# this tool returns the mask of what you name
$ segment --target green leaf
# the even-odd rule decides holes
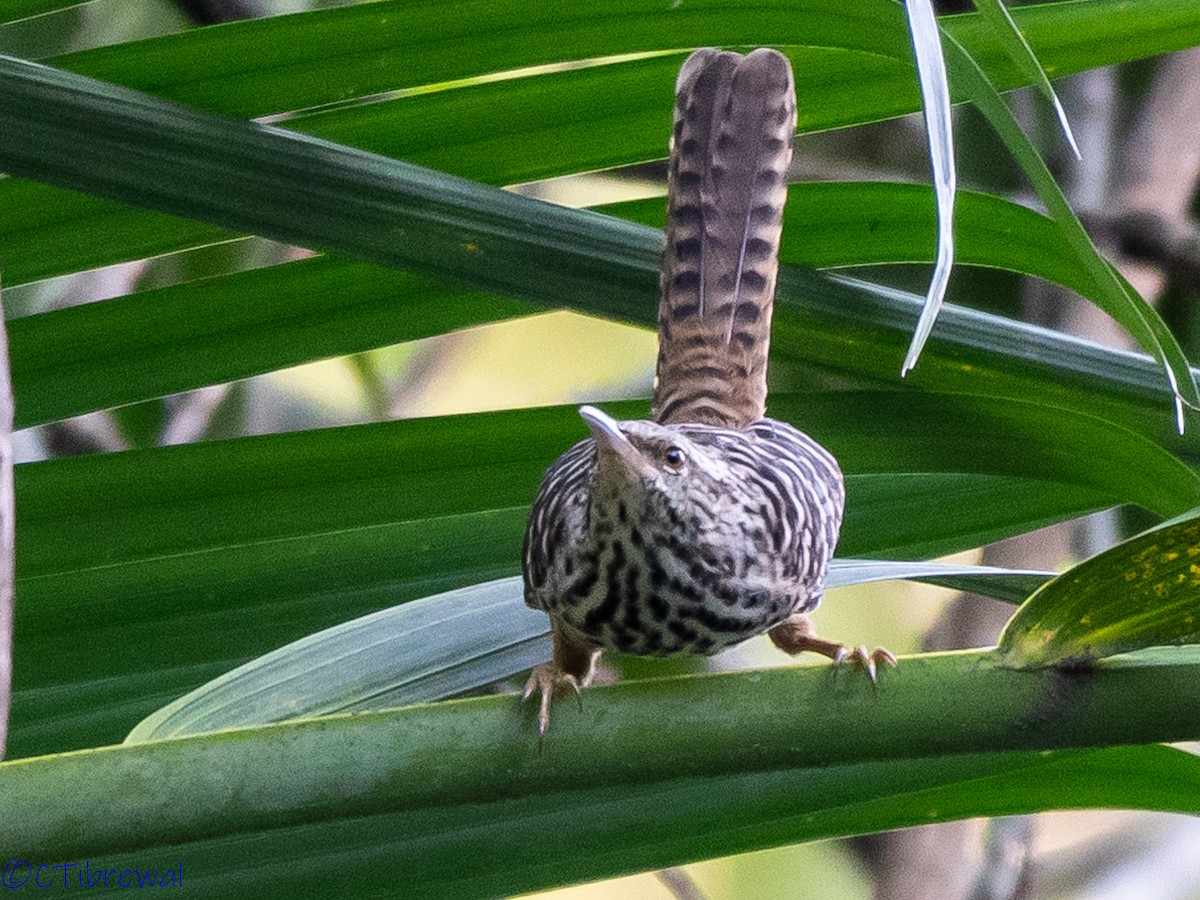
[[[952,653],[905,659],[875,685],[824,665],[632,682],[586,690],[583,711],[562,703],[540,751],[529,711],[512,695],[329,718],[0,764],[0,842],[12,856],[42,861],[146,855],[193,861],[198,878],[259,877],[234,864],[245,852],[270,872],[317,848],[326,879],[331,858],[350,853],[362,866],[334,870],[369,884],[402,866],[410,896],[491,896],[588,877],[780,843],[964,816],[1103,804],[1198,812],[1200,762],[1187,754],[1147,748],[1080,754],[1039,751],[1188,737],[1200,713],[1200,653],[1191,648],[1103,662],[1082,680],[1051,671],[1017,672],[997,667],[993,654]],[[710,832],[689,815],[702,796],[719,827]],[[579,841],[531,841],[530,831],[578,834]],[[970,698],[969,715],[960,703],[946,698]]]
[[[1111,498],[1095,490],[1032,478],[941,472],[850,475],[846,481],[854,499],[844,523],[838,548],[847,555],[878,558],[928,558],[954,552],[954,548],[974,547],[1112,506]],[[953,498],[953,515],[949,518],[942,518],[949,498]]]
[[[833,128],[911,112],[920,108],[903,11],[887,0],[847,0],[834,6],[819,0],[758,0],[748,3],[648,7],[637,0],[566,0],[548,8],[479,0],[454,4],[393,0],[296,16],[242,22],[57,58],[53,64],[90,76],[227,114],[250,116],[312,108],[429,84],[447,89],[479,76],[540,65],[634,54],[674,52],[663,60],[668,99],[675,72],[689,49],[702,46],[783,46],[792,55],[800,97],[802,130]],[[1140,0],[1135,9],[1118,0],[1024,6],[1012,14],[1049,72],[1056,76],[1181,49],[1200,43],[1200,13],[1179,0]],[[962,42],[1004,90],[1026,82],[983,17],[966,15],[943,18],[943,30]],[[610,27],[617,18],[630,27]],[[666,142],[654,137],[659,154]]]
[[[509,677],[551,657],[548,617],[524,605],[520,577],[512,577],[431,596],[344,623],[284,646],[217,678],[160,709],[139,723],[124,740],[134,743],[335,713],[403,706],[442,699]],[[983,594],[1022,598],[1053,574],[964,565],[834,559],[827,586],[831,588],[884,580],[911,579],[948,583]]]
[[[1195,760],[1181,750],[1152,746],[1093,751],[993,754],[791,770],[571,792],[548,797],[540,794],[473,805],[464,811],[443,808],[350,817],[337,822],[322,822],[103,856],[107,867],[144,868],[149,857],[164,867],[183,861],[187,887],[211,894],[305,895],[313,892],[385,894],[395,890],[397,868],[405,872],[405,897],[494,897],[792,843],[966,817],[1103,806],[1194,811]],[[530,834],[571,834],[572,841],[546,841],[533,853]]]
[[[928,185],[874,182],[817,182],[790,184],[784,220],[781,261],[820,269],[888,263],[932,262],[935,257],[934,231],[936,220],[933,197]],[[1084,294],[1092,286],[1091,275],[1074,257],[1053,220],[1033,210],[996,196],[960,190],[955,197],[956,263],[994,268],[1034,275]],[[604,205],[597,210],[661,229],[665,221],[665,202],[661,197]]]
[[[520,577],[511,577],[431,596],[346,622],[283,646],[207,683],[158,710],[138,724],[125,739],[126,744],[336,713],[403,706],[441,699],[506,678],[549,658],[551,649],[547,615],[523,604]]]
[[[1132,538],[1070,569],[1037,591],[1010,620],[1000,640],[999,650],[1005,665],[1024,669],[1066,664],[1081,664],[1112,655],[1153,646],[1200,642],[1200,514],[1193,514]]]
[[[1013,603],[1020,603],[1054,575],[1050,572],[931,562],[916,562],[881,560],[857,560],[835,559],[832,563],[827,587],[835,587],[896,579],[913,580],[979,594]]]
[[[586,432],[573,407],[405,421],[20,465],[16,475],[22,534],[19,549],[13,753],[26,754],[122,737],[137,720],[187,691],[291,640],[400,602],[516,573],[527,510],[546,465]],[[876,394],[774,395],[773,414],[800,422],[841,454],[852,499],[839,550],[843,555],[906,556],[951,552],[1119,502],[1137,500],[1169,512],[1194,485],[1196,476],[1146,439],[1082,415],[1010,402],[917,397],[906,416],[890,391]],[[645,416],[645,401],[604,405],[619,417]],[[1075,451],[1096,463],[1078,471],[1070,462]]]
[[[18,482],[26,540],[19,552],[19,572],[31,580],[81,567],[163,558],[266,541],[372,527],[528,505],[547,464],[586,433],[573,406],[386,423],[31,464],[19,467]],[[1166,516],[1198,504],[1200,476],[1145,438],[1091,417],[1036,404],[958,396],[920,395],[898,405],[894,391],[775,396],[771,408],[781,419],[797,422],[834,450],[851,480],[903,473],[1002,476],[1039,480],[1045,492],[1055,483],[1086,488],[1114,503],[1133,502]],[[896,523],[870,516],[854,524],[854,542],[867,550],[886,544]],[[644,400],[604,404],[621,419],[646,415]],[[948,497],[928,514],[951,517],[957,501]],[[1085,466],[1079,456],[1090,447],[1095,462]],[[894,495],[901,502],[909,484]]]
[[[81,4],[84,0],[6,0],[0,8],[0,22],[12,22]]]
[[[1088,270],[1095,284],[1085,295],[1129,332],[1136,342],[1162,362],[1176,406],[1177,426],[1181,433],[1184,429],[1184,407],[1200,408],[1200,393],[1183,350],[1161,318],[1097,251],[1041,157],[1021,130],[998,92],[978,65],[960,45],[950,40],[948,58],[953,77],[969,91],[971,98],[1029,177],[1036,192],[1061,230],[1079,264]]]
[[[103,303],[83,305],[13,320],[13,366],[18,389],[20,423],[27,425],[245,377],[317,359],[347,354],[540,311],[544,308],[528,302],[448,286],[438,282],[360,262],[324,257],[135,293]]]
[[[280,366],[474,325],[538,309],[534,304],[448,288],[426,279],[387,273],[363,264],[320,259],[141,293],[126,298],[17,320],[11,324],[21,426],[248,375]],[[798,260],[824,265],[921,258],[930,245],[921,220],[930,203],[915,186],[810,186],[794,187],[784,257],[796,258],[800,235],[808,235],[812,245]],[[977,391],[982,368],[1005,364],[991,348],[1002,342],[1043,370],[1023,366],[1020,383],[1002,387],[993,378],[985,390],[1024,396],[1062,390],[1064,367],[1080,369],[1081,385],[1120,375],[1121,355],[993,316],[949,309],[938,332],[959,344],[948,367],[928,359],[920,382],[926,386],[973,371],[962,387]],[[911,298],[839,290],[805,273],[785,273],[775,343],[776,353],[820,352],[819,334],[839,364],[888,376],[887,356],[870,336],[884,322],[901,342]],[[1042,274],[1078,288],[1087,275],[1066,265],[1044,217],[993,198],[964,194],[960,219],[977,239],[963,239],[963,254],[971,261],[1003,266],[1019,264],[1009,248],[1038,248]],[[638,248],[611,262],[607,280],[639,279],[642,297],[617,305],[611,295],[581,290],[572,297],[578,309],[651,324],[655,280],[643,261],[660,246],[661,236],[642,230]],[[542,240],[526,245],[534,225],[513,243],[499,241],[496,249],[517,261],[545,251]],[[861,209],[861,220],[819,224],[820,209]],[[591,240],[610,242],[609,219],[582,222]],[[661,220],[661,204],[655,201],[619,211]],[[800,334],[792,304],[798,301],[818,314],[804,316],[803,337],[789,343],[788,333]],[[1057,402],[1078,407],[1096,400],[1094,390],[1063,395]],[[1150,388],[1156,380],[1147,366],[1141,382]],[[1144,418],[1143,390],[1132,407]],[[405,303],[406,316],[393,314],[399,302]],[[934,357],[948,352],[935,344]]]
[[[772,395],[770,409],[772,415],[799,424],[832,450],[848,473],[940,471],[1022,476],[1075,484],[1111,493],[1115,502],[1133,502],[1164,516],[1177,515],[1200,504],[1200,474],[1146,438],[1100,419],[1044,404],[965,395],[900,394],[888,391]],[[848,509],[854,506],[852,495],[848,494]]]
[[[975,7],[988,23],[992,33],[1003,46],[1009,57],[1026,79],[1054,108],[1065,137],[1076,157],[1081,156],[1065,112],[1039,60],[1002,0],[980,0]]]
[[[919,108],[902,14],[890,2],[859,0],[860,9],[817,2],[725,8],[637,10],[644,29],[597,28],[589,14],[616,15],[608,4],[580,1],[551,11],[489,3],[467,4],[449,21],[443,4],[382,3],[229,25],[97,50],[59,61],[79,72],[195,104],[212,111],[249,115],[309,107],[411,85],[438,83],[445,89],[289,120],[291,127],[491,183],[505,183],[644,160],[664,154],[674,76],[683,55],[681,23],[694,30],[696,44],[722,44],[741,34],[746,43],[788,43],[801,90],[801,129],[806,131],[876,120]],[[216,237],[214,232],[188,237],[186,224],[158,215],[138,214],[94,200],[79,233],[26,235],[26,222],[54,217],[65,227],[77,200],[54,188],[21,186],[12,180],[0,184],[0,233],[14,257],[6,260],[6,283],[13,284],[101,263],[67,261],[96,254],[96,235],[124,236],[129,245],[113,242],[111,262],[165,252]],[[1200,42],[1197,11],[1169,0],[1145,0],[1135,9],[1116,0],[1052,5],[1017,10],[1017,18],[1054,74],[1175,50]],[[489,83],[448,83],[479,72],[481,64],[525,66],[537,61],[560,63],[568,33],[580,59],[643,51],[654,37],[677,55]],[[980,16],[943,19],[943,28],[961,39],[1001,88],[1017,86],[1022,80]],[[496,40],[496,16],[505,18],[503,45]],[[109,226],[97,216],[104,208],[114,220]],[[221,147],[222,136],[212,135],[209,147]]]
[[[111,201],[16,178],[0,180],[0,194],[4,205],[0,209],[0,244],[4,249],[6,287],[134,260],[243,238],[238,233],[207,223],[121,205]]]
[[[563,297],[609,294],[611,303],[636,306],[655,277],[661,238],[634,226],[609,220],[609,227],[599,231],[594,214],[562,209],[454,177],[293,134],[210,116],[97,82],[0,57],[0,127],[0,163],[12,171],[198,218],[308,246],[341,251],[490,290],[558,305]],[[153,196],[145,192],[148,182],[161,186]],[[76,152],[81,141],[90,147],[88,155]],[[509,252],[519,245],[527,248],[515,257]]]
[[[144,201],[146,183],[163,184],[162,206],[290,240],[335,249],[556,308],[565,302],[601,315],[645,322],[653,315],[661,234],[607,217],[547,205],[393,161],[179,108],[63,73],[0,60],[0,86],[7,85],[8,102],[0,106],[0,129],[0,160],[24,170]],[[946,311],[914,386],[1046,398],[1065,407],[1090,409],[1147,422],[1143,401],[1117,412],[1097,397],[1096,374],[1103,374],[1107,389],[1129,369],[1120,356],[1025,326],[1004,327],[996,317]],[[92,316],[108,317],[118,333],[130,321],[115,311],[77,312],[80,331],[89,333],[91,346],[64,353],[46,322],[47,341],[26,344],[15,332],[13,352],[21,427],[103,403],[97,394],[112,388],[115,403],[258,369],[245,350],[271,335],[255,334],[255,313],[230,299],[227,321],[240,335],[228,365],[219,353],[192,354],[188,363],[161,381],[132,373],[132,360],[142,348],[158,353],[155,310],[142,304],[139,327],[114,341],[125,352],[103,365],[107,344],[87,328]],[[893,379],[892,344],[899,359],[915,314],[907,294],[824,283],[809,273],[782,271],[775,355],[853,373],[860,379]],[[296,323],[282,323],[281,296],[265,306],[268,320],[283,328],[269,365],[339,351],[332,326],[292,346]],[[360,349],[382,301],[375,281],[347,295],[357,301],[329,321],[350,324],[344,351]],[[25,398],[22,367],[52,357],[60,363],[64,376],[33,375],[30,384],[49,399]],[[158,359],[165,364],[187,354],[177,339]],[[269,290],[264,274],[237,283]],[[81,140],[96,148],[92,154],[75,152]],[[336,308],[340,290],[325,293]],[[1030,381],[1031,367],[1045,374]],[[1136,390],[1139,401],[1154,392]]]
[[[1094,415],[1152,436],[1160,443],[1195,459],[1200,449],[1194,430],[1182,438],[1175,432],[1167,397],[1161,389],[1161,372],[1144,355],[1100,349],[1094,342],[1068,339],[1056,332],[1033,326],[1007,328],[1008,319],[947,306],[942,313],[921,366],[905,379],[905,387],[1021,399],[1036,396],[1041,403]],[[893,360],[901,357],[920,307],[919,297],[874,285],[871,293],[854,293],[864,283],[855,279],[832,275],[830,290],[804,295],[807,280],[801,270],[784,267],[780,271],[773,339],[776,385],[798,390],[813,383],[813,370],[849,378],[853,384],[894,385]],[[781,362],[803,364],[796,383],[780,376]]]

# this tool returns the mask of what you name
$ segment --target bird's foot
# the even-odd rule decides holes
[[[539,735],[543,737],[549,725],[550,715],[550,707],[555,691],[564,686],[573,691],[582,710],[581,681],[573,674],[563,671],[556,662],[551,661],[534,666],[524,689],[523,702],[528,700],[536,691],[539,695],[538,718]],[[582,686],[586,686],[587,678]]]
[[[876,647],[874,651],[868,652],[866,646],[860,645],[849,651],[844,644],[837,644],[837,649],[831,658],[835,666],[845,663],[862,668],[867,674],[872,683],[876,682],[878,668],[883,665],[896,668],[898,664],[896,657],[884,647]]]
[[[850,650],[845,644],[818,637],[814,632],[810,621],[806,615],[798,614],[771,629],[768,634],[776,646],[791,655],[807,652],[816,652],[831,659],[835,667],[846,663],[864,669],[872,683],[876,682],[879,666],[897,667],[896,656],[881,646],[870,652],[862,644]]]
[[[553,642],[552,660],[534,666],[525,687],[522,702],[527,701],[535,692],[539,694],[538,717],[539,739],[544,737],[550,718],[550,708],[555,692],[564,685],[573,691],[582,710],[581,688],[589,686],[595,676],[601,651],[569,636],[558,621],[551,616],[551,630]]]

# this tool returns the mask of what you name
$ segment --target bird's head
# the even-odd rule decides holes
[[[683,494],[685,490],[695,491],[699,483],[721,481],[727,467],[720,458],[676,426],[667,426],[647,421],[618,421],[593,406],[582,406],[579,412],[591,431],[597,450],[597,479],[603,493],[614,492],[625,496],[651,494],[669,499]]]

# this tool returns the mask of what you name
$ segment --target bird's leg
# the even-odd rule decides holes
[[[869,653],[864,645],[860,645],[851,650],[841,643],[821,638],[815,634],[810,618],[804,614],[795,614],[787,620],[771,629],[768,633],[773,643],[787,654],[794,655],[807,651],[815,652],[830,658],[835,666],[847,661],[864,669],[873,683],[876,679],[877,667],[883,664],[895,667],[897,663],[895,656],[885,648],[879,647]]]
[[[556,620],[552,617],[553,656],[550,661],[534,666],[524,689],[523,700],[527,700],[537,691],[539,695],[538,726],[540,735],[544,735],[549,723],[551,702],[556,689],[563,686],[569,687],[575,694],[582,708],[580,690],[591,683],[601,651],[572,639],[564,633]]]

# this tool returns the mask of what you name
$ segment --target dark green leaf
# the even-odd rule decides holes
[[[818,182],[790,184],[785,212],[781,261],[820,269],[886,263],[934,261],[935,212],[932,192],[927,185],[869,182]],[[1084,293],[1091,287],[1091,276],[1069,253],[1058,227],[1044,215],[996,196],[959,190],[955,207],[956,262],[1031,274]],[[598,210],[660,229],[665,221],[665,200],[657,198],[606,205]]]
[[[976,5],[977,10],[989,24],[992,34],[1004,48],[1009,58],[1020,71],[1028,83],[1034,86],[1037,90],[1054,108],[1067,141],[1078,158],[1079,152],[1066,115],[1043,67],[1003,0],[981,0]]]
[[[947,46],[948,65],[953,78],[962,86],[1024,170],[1038,196],[1056,223],[1077,264],[1091,275],[1093,283],[1085,295],[1129,332],[1135,341],[1164,365],[1176,406],[1179,431],[1184,431],[1184,408],[1200,408],[1200,393],[1183,350],[1163,320],[1097,251],[1043,160],[1021,129],[1001,96],[974,59],[959,45],[950,40]]]
[[[364,883],[375,883],[380,865],[407,872],[406,891],[413,896],[493,895],[768,845],[972,815],[1103,804],[1198,812],[1200,763],[1190,755],[1163,750],[1108,750],[1093,754],[1011,753],[1190,737],[1200,716],[1200,654],[1192,647],[1103,662],[1092,673],[1018,672],[998,668],[993,654],[955,653],[905,659],[873,686],[859,673],[831,671],[827,665],[633,682],[587,690],[583,710],[562,703],[540,752],[531,715],[513,695],[338,717],[0,764],[0,842],[12,856],[50,861],[138,853],[194,860],[198,877],[243,876],[230,855],[249,854],[265,867],[311,853],[319,840],[322,872],[337,854],[363,849],[361,829],[369,826],[374,850],[353,873]],[[694,815],[701,793],[718,829],[698,828]],[[572,841],[530,841],[529,829],[582,836]]]
[[[526,512],[545,466],[586,431],[572,407],[390,423],[22,465],[16,474],[22,533],[18,556],[18,643],[13,753],[46,751],[88,740],[116,740],[153,709],[251,658],[339,622],[431,593],[516,573]],[[844,461],[852,500],[839,551],[844,555],[907,556],[949,552],[1126,500],[1166,509],[1193,486],[1193,474],[1141,437],[1074,414],[1000,401],[924,397],[905,415],[891,394],[839,394],[774,399],[774,414],[794,418],[836,449]],[[1066,453],[1080,441],[1109,455],[1089,469],[1075,470]],[[645,416],[645,402],[605,405],[620,416]],[[894,433],[890,443],[862,430],[864,420],[879,434]]]

